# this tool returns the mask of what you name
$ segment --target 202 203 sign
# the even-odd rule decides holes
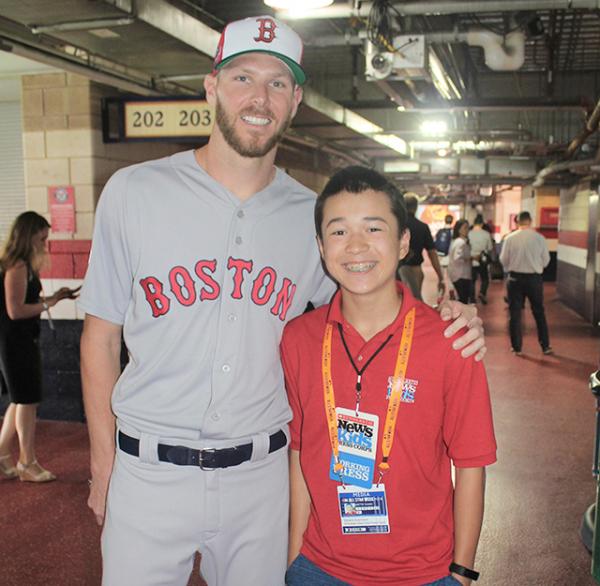
[[[211,133],[214,117],[213,109],[206,101],[198,100],[182,100],[178,101],[151,101],[129,102],[125,103],[125,138],[150,138],[196,136],[207,136]]]

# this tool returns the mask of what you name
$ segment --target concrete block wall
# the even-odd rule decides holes
[[[75,193],[76,233],[51,233],[49,245],[51,264],[42,274],[45,293],[50,294],[61,286],[77,287],[84,276],[92,238],[95,208],[104,185],[111,175],[120,168],[136,162],[163,157],[191,146],[166,143],[150,143],[104,144],[102,139],[101,98],[118,95],[118,90],[97,84],[82,76],[64,72],[22,75],[23,153],[27,207],[45,216],[50,221],[48,205],[48,187],[60,185],[73,187]],[[73,301],[62,301],[52,311],[54,319],[71,319],[82,318]]]

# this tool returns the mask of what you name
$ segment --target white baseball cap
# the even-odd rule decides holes
[[[284,23],[270,16],[258,16],[232,22],[227,25],[221,35],[213,65],[214,69],[218,70],[239,55],[254,52],[260,52],[272,55],[282,60],[291,71],[297,83],[301,86],[306,80],[306,75],[301,66],[303,50],[303,44],[299,35]]]

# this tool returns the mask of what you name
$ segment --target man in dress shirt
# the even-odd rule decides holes
[[[550,346],[548,330],[543,303],[543,287],[542,272],[551,260],[545,238],[531,227],[531,217],[529,212],[523,211],[517,217],[518,229],[505,239],[500,256],[500,260],[508,277],[507,287],[509,304],[510,318],[509,326],[512,350],[516,355],[522,355],[522,340],[521,313],[525,299],[529,299],[533,315],[535,319],[538,333],[538,339],[544,354],[551,354],[552,350]]]

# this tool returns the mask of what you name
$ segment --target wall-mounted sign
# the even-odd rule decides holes
[[[52,186],[48,188],[48,206],[50,214],[51,230],[56,233],[74,233],[76,228],[75,225],[75,207],[74,188],[71,186]]]
[[[130,138],[150,137],[207,136],[211,133],[214,118],[212,107],[205,101],[199,100],[191,101],[126,102],[125,107],[125,137]]]
[[[139,141],[186,141],[198,139],[202,140],[211,135],[214,118],[213,108],[204,100],[187,96],[180,97],[150,98],[107,98],[102,101],[104,142]]]

